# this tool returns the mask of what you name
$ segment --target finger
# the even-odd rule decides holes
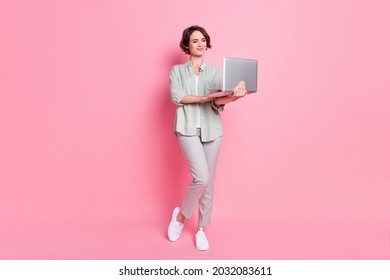
[[[241,84],[241,88],[244,93],[246,92],[246,85],[244,81],[242,81]]]

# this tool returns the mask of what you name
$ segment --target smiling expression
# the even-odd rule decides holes
[[[195,30],[190,36],[189,43],[189,51],[191,55],[196,56],[202,56],[205,52],[207,47],[207,43],[206,39],[203,34],[199,31]]]

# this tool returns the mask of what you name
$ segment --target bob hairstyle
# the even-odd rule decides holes
[[[189,55],[190,54],[189,49],[189,42],[191,34],[195,31],[198,31],[202,33],[206,40],[207,45],[207,48],[212,48],[210,41],[210,37],[207,32],[204,28],[197,25],[195,25],[187,28],[183,31],[182,38],[180,42],[180,47],[185,53]]]

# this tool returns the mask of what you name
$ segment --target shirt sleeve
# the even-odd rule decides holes
[[[171,71],[170,72],[170,90],[171,98],[172,102],[179,106],[182,106],[181,100],[186,94],[183,89],[181,85],[180,78],[180,76],[176,67],[173,67]]]
[[[224,110],[225,105],[216,106],[212,100],[211,104],[212,108],[216,111],[221,112]]]

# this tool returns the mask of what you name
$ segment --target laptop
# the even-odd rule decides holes
[[[245,81],[247,93],[252,93],[257,92],[257,79],[258,61],[254,59],[234,58],[228,57],[224,57],[223,72],[223,86],[221,92],[214,93],[207,95],[210,97],[218,97],[223,96],[230,95],[234,92],[234,87],[241,81]]]

